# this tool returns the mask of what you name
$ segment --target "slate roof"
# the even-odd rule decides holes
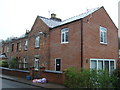
[[[48,27],[52,28],[62,25],[72,22],[76,20],[78,20],[84,18],[89,15],[93,13],[102,7],[96,7],[98,8],[91,9],[87,11],[86,12],[76,16],[70,18],[63,21],[58,21],[47,18],[40,16],[39,17],[47,26],[48,24]]]

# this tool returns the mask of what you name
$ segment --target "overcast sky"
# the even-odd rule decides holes
[[[0,39],[4,39],[4,40],[8,38],[9,37],[13,36],[18,37],[22,35],[26,32],[26,29],[31,30],[31,28],[37,16],[37,15],[42,16],[49,18],[50,18],[50,13],[54,13],[57,14],[57,17],[62,19],[63,20],[80,14],[85,12],[88,9],[94,8],[102,6],[104,6],[106,10],[110,16],[117,27],[118,27],[118,3],[120,0],[0,0]]]

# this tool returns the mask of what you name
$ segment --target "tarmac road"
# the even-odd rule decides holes
[[[41,87],[37,87],[26,84],[13,81],[5,79],[2,79],[2,88],[39,88]]]

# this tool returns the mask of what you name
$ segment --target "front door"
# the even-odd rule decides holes
[[[55,59],[55,67],[56,71],[60,71],[61,69],[61,59]]]

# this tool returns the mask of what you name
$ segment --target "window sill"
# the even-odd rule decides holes
[[[26,51],[28,50],[23,50]]]
[[[62,74],[63,72],[62,71],[58,71],[50,70],[43,70],[43,72],[50,73]]]
[[[104,43],[100,42],[101,45],[107,45],[107,43]]]
[[[61,42],[61,44],[66,44],[70,42],[68,42]]]
[[[39,49],[41,47],[35,47],[35,49]]]
[[[38,69],[33,69],[36,71],[38,71]]]

